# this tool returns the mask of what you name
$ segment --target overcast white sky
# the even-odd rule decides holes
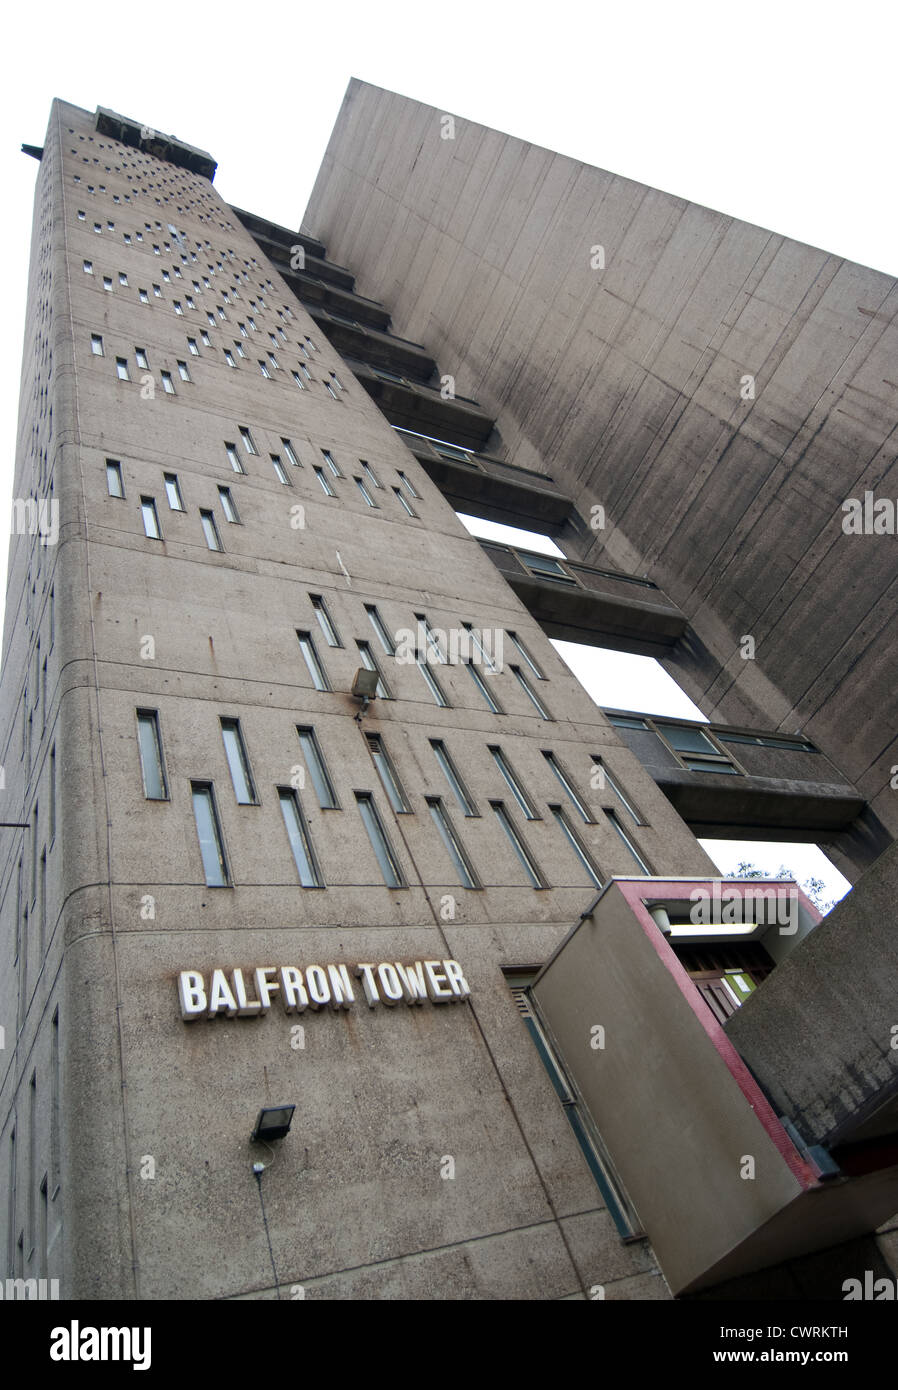
[[[0,96],[5,213],[0,229],[7,288],[5,331],[0,337],[0,381],[7,442],[0,485],[0,531],[8,533],[35,162],[18,152],[20,143],[43,144],[51,99],[56,95],[91,110],[102,104],[206,149],[220,162],[215,184],[226,199],[287,225],[298,227],[348,81],[354,76],[894,274],[898,271],[896,236],[894,66],[898,35],[898,6],[859,0],[851,5],[780,0],[608,4],[602,1],[524,5],[503,0],[452,0],[452,4],[390,3],[284,4],[161,7],[107,2],[70,6],[52,0],[38,9],[8,6],[4,19],[7,66]],[[589,686],[600,703],[628,703],[599,685],[613,663],[603,659]],[[774,847],[773,859],[797,863],[794,847]]]

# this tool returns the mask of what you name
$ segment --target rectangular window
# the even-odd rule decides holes
[[[239,719],[222,717],[220,721],[224,745],[236,799],[239,804],[258,804],[246,748],[240,726]]]
[[[128,287],[128,282],[127,276],[124,272],[119,272],[118,277],[119,282],[120,286]]]
[[[634,842],[626,832],[616,813],[613,809],[607,809],[605,813],[609,821],[619,837],[623,841],[642,874],[650,876],[652,871],[642,856]]]
[[[301,886],[309,888],[321,888],[325,886],[316,861],[306,820],[296,791],[292,788],[278,787],[278,795],[284,821],[300,880]]]
[[[526,818],[530,820],[541,819],[527,795],[520,781],[502,750],[499,746],[489,746],[489,750],[501,774]]]
[[[546,750],[542,750],[543,756],[583,821],[587,823],[594,823],[594,818],[582,798],[573,787],[570,779],[558,761],[553,752]]]
[[[93,275],[93,267],[92,262],[88,260],[83,260],[83,272],[89,274]]]
[[[228,522],[234,524],[240,524],[239,516],[229,488],[219,485],[218,490],[223,513]]]
[[[367,505],[372,508],[376,508],[377,506],[367,489],[361,477],[355,475],[354,479],[361,494]]]
[[[313,470],[316,477],[324,492],[331,497],[335,497],[336,494],[325,474],[322,468],[313,465]]]
[[[285,455],[292,466],[301,467],[301,463],[293,448],[291,440],[288,438],[281,437],[281,442]]]
[[[212,783],[191,782],[191,791],[197,831],[206,882],[207,886],[229,886],[230,878],[214,796]]]
[[[426,800],[433,819],[449,856],[452,860],[462,886],[471,889],[476,889],[480,887],[471,864],[440,798],[427,796]]]
[[[51,847],[55,839],[56,827],[56,749],[54,744],[50,752],[49,779],[49,819],[48,832],[49,842]]]
[[[239,457],[235,444],[226,441],[225,446],[226,454],[233,470],[237,473],[243,474],[245,471]]]
[[[297,726],[297,732],[304,757],[321,809],[340,809],[314,729],[310,727]]]
[[[183,511],[185,510],[181,496],[177,475],[168,473],[164,473],[164,479],[166,494],[170,509],[178,511]]]
[[[271,454],[270,459],[276,476],[283,485],[292,485],[279,456]]]
[[[418,515],[410,503],[399,488],[394,487],[393,490],[398,500],[405,511],[410,517],[417,518]]]
[[[550,809],[559,827],[595,887],[602,887],[602,879],[600,874],[573,828],[568,821],[560,805],[550,805]]]
[[[297,630],[297,636],[302,654],[315,688],[320,691],[329,691],[331,688],[319,659],[310,633]]]
[[[356,792],[355,795],[360,814],[379,865],[386,885],[391,888],[403,888],[406,884],[399,863],[387,837],[371,793],[367,792]]]
[[[381,780],[385,792],[392,808],[398,814],[412,814],[412,808],[390,757],[383,744],[382,736],[368,732],[366,739],[370,753]]]
[[[160,285],[154,283],[152,286],[154,297],[162,297],[162,291]]]
[[[208,347],[211,347],[211,340],[207,331],[200,329],[200,337],[203,344]]]
[[[295,383],[300,390],[306,390],[305,386],[297,371],[292,371],[291,375]]]
[[[366,604],[365,609],[374,630],[385,652],[389,655],[395,655],[395,649],[392,638],[386,629],[375,605]]]
[[[199,349],[195,339],[188,337],[187,342],[188,348],[191,355],[199,356]]]
[[[477,668],[472,661],[462,662],[466,668],[488,707],[493,713],[501,715],[504,711],[496,698],[492,693]]]
[[[173,306],[175,314],[179,316],[183,316],[183,309],[181,303],[178,301],[173,301]]]
[[[430,743],[436,758],[457,801],[465,817],[475,817],[479,814],[442,740],[430,738]]]
[[[312,606],[323,634],[329,646],[334,647],[342,647],[342,643],[328,612],[323,596],[312,594],[310,598]]]
[[[121,380],[130,382],[130,378],[127,359],[123,358],[116,358],[116,367],[117,377]]]
[[[536,863],[516,829],[503,802],[491,800],[490,804],[511,846],[524,869],[531,884],[535,888],[543,888],[547,885]]]
[[[143,304],[148,304],[149,300],[148,292],[144,288],[139,288],[138,292],[139,296],[139,302]]]
[[[142,496],[140,500],[141,504],[141,511],[146,537],[162,540],[162,536],[159,524],[155,501],[152,497]]]
[[[440,685],[433,674],[427,661],[418,653],[416,657],[416,663],[437,705],[441,707],[450,707],[449,702]]]
[[[375,489],[382,489],[382,485],[379,481],[370,465],[364,460],[359,461],[364,473]]]
[[[248,360],[247,355],[240,341],[235,339],[234,344],[234,348],[238,357]]]
[[[362,663],[366,669],[377,673],[378,677],[376,692],[377,696],[382,699],[392,699],[391,693],[384,680],[379,667],[368,642],[364,641],[356,641]]]
[[[279,364],[274,354],[269,352],[267,355],[269,363],[274,370],[280,370]]]
[[[436,635],[424,614],[416,612],[415,617],[419,625],[419,629],[423,632],[427,646],[434,659],[443,665],[446,660]]]
[[[538,698],[518,666],[511,665],[510,669],[521,687],[527,695],[540,717],[549,722],[552,718]]]
[[[529,571],[539,577],[574,586],[576,582],[559,561],[545,555],[523,551],[517,551],[518,556]]]
[[[113,288],[113,283],[111,277],[103,276],[103,288],[105,292],[112,292]]]
[[[248,427],[238,426],[242,442],[247,453],[253,455],[258,455],[259,451],[256,446],[250,431]]]
[[[211,551],[222,551],[223,549],[213,512],[200,509],[200,516],[207,545]]]
[[[110,496],[123,499],[124,495],[123,479],[121,463],[116,460],[106,459],[107,490]]]
[[[237,365],[232,354],[229,350],[225,349],[224,352],[224,358],[226,363],[230,368],[237,369]]]
[[[103,340],[101,335],[93,334],[91,336],[91,351],[93,355],[104,356]]]
[[[323,449],[321,452],[326,464],[334,477],[339,478],[344,476],[329,451]]]
[[[164,371],[160,372],[163,389],[166,394],[175,394],[175,390],[170,373]]]
[[[404,487],[411,497],[416,498],[420,497],[413,485],[404,472],[397,470],[397,474],[403,487]]]
[[[149,370],[148,358],[145,350],[141,348],[135,348],[135,356],[138,367],[144,370]]]
[[[533,674],[537,679],[544,680],[546,678],[535,661],[532,657],[522,641],[515,632],[507,631],[507,635],[510,639]]]
[[[168,800],[168,789],[162,750],[158,712],[154,710],[137,709],[138,741],[144,789],[146,799]]]
[[[599,790],[606,786],[611,790],[637,825],[646,824],[645,820],[632,801],[624,792],[612,775],[601,756],[597,755],[591,755],[593,762],[599,770],[598,774],[594,770],[590,780]]]
[[[186,362],[178,360],[177,365],[180,377],[183,381],[191,381],[190,374]]]

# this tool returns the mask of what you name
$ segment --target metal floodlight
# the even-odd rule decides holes
[[[268,1142],[285,1137],[291,1126],[295,1105],[290,1104],[280,1106],[264,1107],[260,1110],[254,1130],[251,1136],[251,1142]]]
[[[358,698],[369,700],[376,697],[379,673],[363,667],[358,669],[355,675],[351,691],[352,695]]]

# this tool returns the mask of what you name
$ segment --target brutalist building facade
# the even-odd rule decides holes
[[[877,449],[883,477],[895,401],[877,386],[895,287],[883,277],[354,81],[300,233],[223,202],[210,155],[124,115],[55,102],[38,170],[2,672],[3,821],[0,862],[2,1235],[9,1279],[56,1280],[63,1298],[638,1299],[768,1293],[841,1298],[843,1278],[896,1267],[897,1182],[889,742],[856,693],[888,587],[888,552],[845,533],[831,514]],[[711,725],[597,708],[555,652],[550,636],[659,656],[701,702]],[[824,920],[794,884],[721,881],[696,834],[818,840],[858,884]],[[555,536],[566,559],[472,538],[456,509]],[[813,417],[840,332],[842,356],[823,430]],[[802,430],[856,461],[844,487]],[[827,499],[795,510],[817,467]],[[892,690],[875,691],[876,719],[887,723]],[[863,574],[844,547],[870,547]],[[826,587],[851,597],[832,617]],[[762,543],[767,507],[781,529]]]

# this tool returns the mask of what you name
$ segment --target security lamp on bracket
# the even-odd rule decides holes
[[[370,701],[377,697],[377,688],[379,681],[379,673],[363,667],[358,669],[355,675],[351,689],[351,694],[356,698],[362,700],[362,708],[354,718],[359,723],[367,712]]]

